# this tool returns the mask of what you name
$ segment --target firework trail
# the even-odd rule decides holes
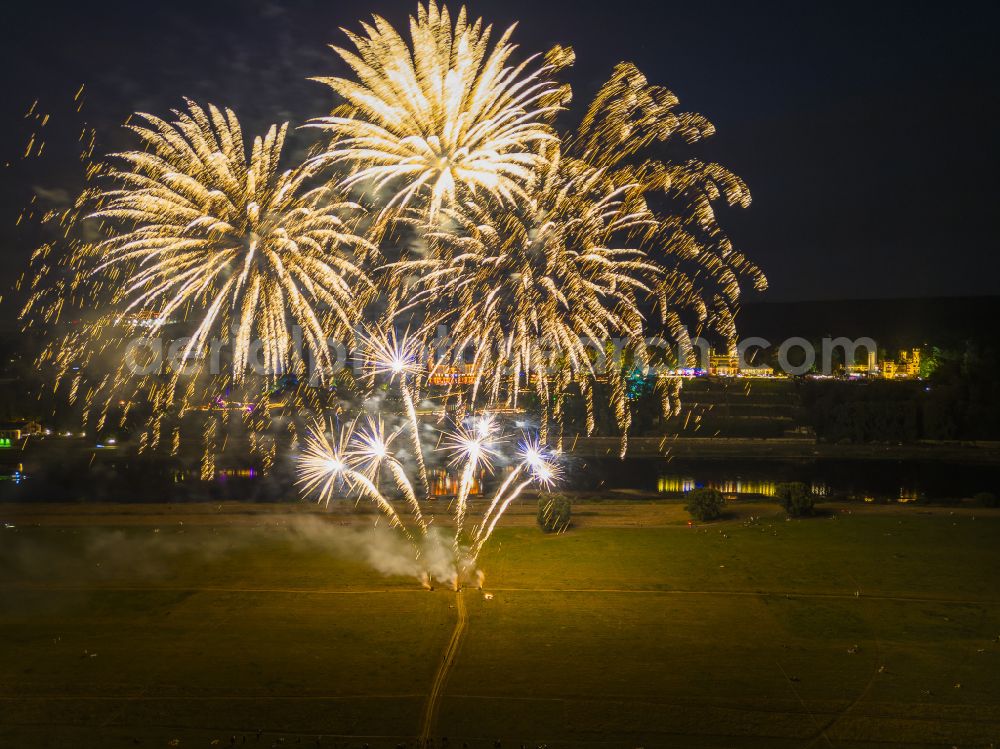
[[[442,575],[456,587],[465,580],[482,579],[476,565],[479,555],[509,505],[531,484],[547,487],[558,479],[559,473],[556,456],[544,449],[537,440],[524,439],[518,449],[516,461],[489,501],[479,521],[470,532],[466,532],[465,523],[469,498],[476,480],[493,473],[505,439],[497,422],[491,415],[484,415],[455,425],[444,433],[442,450],[449,454],[451,466],[461,472],[458,493],[453,503],[451,550],[444,573],[440,564],[428,569],[441,550],[437,545],[438,535],[428,533],[433,517],[430,501],[417,498],[403,462],[393,451],[393,443],[401,430],[387,432],[381,419],[369,416],[364,423],[352,422],[337,432],[321,421],[313,426],[298,461],[298,484],[302,493],[326,505],[338,498],[362,499],[371,502],[394,528],[398,529],[418,563],[428,565],[421,572],[422,579]],[[383,469],[387,469],[400,496],[409,508],[412,521],[409,525],[396,509],[391,498],[378,488]]]
[[[488,541],[507,508],[520,495],[523,490],[533,483],[548,490],[561,479],[561,470],[556,456],[547,451],[538,440],[525,438],[519,446],[519,461],[496,493],[483,516],[473,535],[471,558],[477,559],[484,544]],[[521,480],[526,474],[527,478]]]
[[[461,541],[468,501],[477,471],[481,469],[493,473],[493,460],[496,456],[497,426],[494,420],[488,416],[471,419],[470,426],[458,424],[454,430],[447,434],[444,449],[452,454],[450,465],[461,470],[455,505],[454,521],[455,525],[455,548],[458,553]]]
[[[401,463],[390,451],[392,443],[399,434],[399,429],[386,435],[381,418],[368,417],[366,425],[354,432],[349,454],[350,462],[359,472],[373,483],[377,481],[383,466],[388,468],[400,492],[402,492],[410,507],[415,521],[423,535],[427,535],[427,525],[423,517],[420,503]]]
[[[430,487],[420,439],[420,425],[417,417],[415,399],[419,392],[419,378],[425,370],[417,339],[406,336],[399,338],[394,327],[390,326],[387,332],[368,331],[362,339],[361,353],[367,360],[373,375],[389,375],[390,383],[396,382],[400,390],[408,418],[414,454],[417,461],[419,477],[423,490],[424,499],[430,499]]]
[[[359,458],[353,442],[355,436],[353,424],[344,429],[336,442],[329,440],[325,429],[313,429],[307,438],[305,448],[299,462],[300,471],[299,482],[304,493],[317,493],[320,502],[328,505],[339,487],[344,484],[359,497],[372,501],[388,520],[391,527],[398,528],[410,543],[414,543],[413,536],[389,500],[384,497],[371,478],[359,469]]]

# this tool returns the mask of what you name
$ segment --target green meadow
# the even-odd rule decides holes
[[[854,513],[844,504],[817,518],[787,522],[768,505],[739,511],[726,522],[690,528],[676,518],[635,528],[600,522],[600,503],[577,509],[582,522],[564,535],[545,535],[524,523],[498,531],[484,557],[485,589],[462,591],[469,621],[444,685],[432,731],[436,747],[627,747],[987,747],[1000,740],[1000,515],[965,511],[928,513],[905,507]],[[293,533],[279,514],[190,519],[168,510],[125,523],[99,514],[83,523],[16,523],[0,539],[0,747],[259,746],[414,747],[432,682],[456,623],[456,594],[442,587],[427,592],[406,577],[384,577],[315,536]]]

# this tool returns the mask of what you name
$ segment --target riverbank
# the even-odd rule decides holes
[[[628,458],[671,458],[781,460],[895,460],[949,462],[1000,466],[1000,441],[926,441],[898,444],[876,443],[850,444],[824,444],[811,437],[742,438],[738,437],[631,437],[628,442]],[[581,437],[567,441],[567,453],[577,457],[599,457],[618,456],[620,448],[619,438],[597,437]]]
[[[78,527],[127,526],[163,528],[173,532],[186,526],[247,527],[282,527],[304,518],[313,518],[344,527],[369,527],[380,514],[375,508],[347,501],[326,507],[311,503],[212,503],[143,504],[127,503],[0,503],[0,522],[12,526],[8,531],[29,527]],[[683,509],[685,500],[657,498],[641,492],[622,490],[599,495],[585,492],[573,493],[573,528],[687,527],[691,516]],[[817,519],[856,515],[913,517],[944,516],[963,518],[986,517],[1000,518],[1000,508],[986,508],[970,505],[950,507],[940,506],[918,506],[838,501],[819,504]],[[761,500],[737,500],[728,502],[724,519],[710,525],[741,524],[750,520],[764,518],[783,520],[784,514],[776,502]],[[502,527],[532,527],[536,525],[537,502],[532,495],[510,505],[503,518]],[[450,521],[447,502],[442,500],[435,525],[448,526]],[[483,501],[470,501],[469,516],[475,518],[483,508]]]

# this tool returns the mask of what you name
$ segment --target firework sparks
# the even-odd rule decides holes
[[[419,384],[419,377],[423,372],[423,363],[420,355],[419,342],[416,338],[405,336],[399,338],[394,327],[384,334],[370,333],[364,338],[362,351],[371,364],[374,374],[388,375],[390,380],[397,383],[406,409],[414,452],[417,461],[419,476],[425,499],[430,498],[430,486],[421,442],[420,425],[417,417],[415,400]]]
[[[676,342],[692,350],[687,322],[710,326],[731,344],[735,339],[734,319],[744,278],[761,290],[767,282],[756,267],[734,249],[717,222],[712,203],[723,196],[730,205],[749,206],[749,193],[742,181],[722,166],[689,160],[677,164],[643,157],[643,149],[653,142],[681,138],[691,143],[715,131],[701,115],[674,112],[678,100],[664,88],[650,85],[634,66],[622,63],[598,93],[577,132],[539,147],[545,162],[516,206],[484,195],[441,210],[448,219],[441,229],[430,221],[425,249],[390,265],[396,276],[402,311],[420,310],[430,322],[419,334],[429,341],[439,323],[448,325],[451,344],[444,364],[460,361],[470,349],[468,402],[516,406],[521,388],[533,388],[541,404],[541,433],[547,440],[551,421],[555,422],[554,444],[561,447],[565,398],[571,385],[585,397],[588,433],[595,429],[594,394],[601,376],[621,435],[620,453],[625,454],[631,417],[624,367],[643,369],[650,362],[646,343],[651,315]],[[675,408],[676,387],[660,377],[656,385],[666,414]],[[650,196],[663,193],[680,211],[663,212]],[[616,340],[613,357],[607,356],[607,345]],[[594,361],[602,361],[603,372],[595,371]]]
[[[342,432],[336,441],[331,440],[322,426],[313,429],[307,438],[305,448],[299,462],[299,483],[304,494],[316,493],[320,502],[328,505],[342,487],[373,502],[393,527],[399,528],[409,542],[413,543],[413,536],[391,503],[379,490],[371,477],[352,466],[351,456],[362,456],[363,461],[368,459],[371,444],[363,439],[360,448],[354,442],[356,436],[353,424]]]
[[[648,211],[629,197],[629,186],[617,187],[599,170],[561,159],[558,153],[551,153],[549,166],[528,198],[512,209],[490,202],[467,204],[462,211],[446,211],[459,231],[430,233],[435,258],[399,262],[393,266],[401,279],[410,277],[410,305],[428,308],[431,319],[447,321],[453,344],[446,362],[471,349],[472,401],[482,392],[490,403],[505,398],[514,406],[523,381],[528,380],[540,395],[561,398],[568,382],[590,383],[595,376],[592,360],[605,341],[618,336],[641,352],[644,339],[644,317],[640,307],[644,296],[652,291],[660,270],[635,242],[654,219]]]
[[[88,217],[104,238],[77,243],[65,261],[71,281],[48,307],[41,302],[44,288],[25,307],[53,323],[74,304],[84,312],[84,323],[43,354],[57,369],[57,380],[71,379],[71,394],[81,389],[81,371],[115,358],[120,364],[82,394],[104,416],[111,403],[147,400],[154,408],[153,426],[143,435],[143,446],[156,446],[163,415],[209,404],[228,411],[238,404],[247,421],[265,421],[268,386],[287,373],[304,373],[309,353],[312,369],[322,381],[334,367],[327,338],[347,335],[360,317],[361,293],[372,284],[354,260],[373,248],[352,226],[356,205],[339,199],[329,186],[309,187],[315,170],[303,167],[280,171],[279,164],[287,126],[273,126],[248,149],[234,112],[190,103],[171,122],[146,114],[127,127],[137,135],[144,149],[117,154],[110,163],[94,171],[102,186],[84,194],[77,207],[94,206]],[[179,325],[188,331],[164,379],[162,366],[145,366],[136,360],[135,338],[177,340],[166,328]],[[224,403],[218,394],[231,391]]]
[[[558,47],[543,65],[531,70],[535,57],[513,66],[509,61],[516,48],[510,41],[512,26],[490,47],[492,27],[479,20],[470,23],[463,6],[453,24],[448,9],[431,0],[410,21],[410,43],[378,15],[365,28],[365,36],[346,32],[356,52],[333,46],[357,78],[319,78],[346,102],[332,113],[311,123],[329,133],[334,143],[318,158],[322,162],[347,163],[352,171],[344,181],[345,186],[369,185],[376,191],[387,189],[393,194],[386,204],[391,210],[419,202],[431,217],[461,194],[485,192],[508,202],[524,194],[524,188],[542,162],[535,147],[556,138],[547,122],[556,110],[563,90],[550,80],[550,72],[570,62],[572,55]]]
[[[352,447],[349,455],[351,464],[371,481],[376,482],[383,466],[388,468],[398,489],[402,492],[410,507],[415,521],[424,536],[428,531],[417,496],[402,464],[390,451],[392,443],[399,434],[399,429],[386,435],[382,419],[369,417],[365,426],[357,430],[352,441]]]
[[[511,28],[495,37],[491,26],[428,1],[410,20],[408,40],[378,15],[357,34],[346,32],[354,51],[334,46],[352,77],[320,79],[342,100],[330,115],[310,122],[326,139],[303,165],[280,169],[287,125],[273,126],[249,146],[233,111],[189,103],[170,120],[139,114],[129,126],[142,145],[89,170],[93,185],[61,219],[72,250],[56,263],[53,244],[39,248],[34,261],[41,269],[23,314],[52,325],[82,311],[80,324],[43,352],[69,396],[101,428],[112,402],[120,405],[123,425],[134,403],[152,411],[138,442],[141,449],[156,447],[165,432],[176,452],[180,423],[162,423],[199,405],[269,427],[270,396],[284,389],[284,375],[317,374],[312,384],[332,384],[331,337],[348,343],[377,303],[379,322],[360,337],[372,384],[381,377],[399,389],[406,411],[400,426],[375,418],[349,423],[333,441],[319,425],[304,442],[298,483],[325,503],[343,494],[370,500],[419,550],[428,535],[430,487],[417,403],[440,367],[470,360],[443,398],[457,397],[455,424],[439,441],[459,476],[454,512],[456,570],[468,572],[506,510],[527,486],[549,487],[559,480],[566,398],[583,399],[588,434],[595,428],[595,391],[609,398],[625,452],[631,414],[625,375],[650,363],[646,340],[652,319],[676,341],[691,344],[686,322],[692,316],[731,342],[743,281],[764,289],[766,280],[721,231],[713,205],[749,206],[749,191],[741,180],[719,164],[649,158],[648,145],[680,139],[690,143],[715,133],[704,116],[676,111],[677,98],[626,62],[616,67],[573,132],[560,134],[553,123],[571,94],[553,75],[573,61],[573,50],[561,47],[517,62]],[[515,407],[524,389],[533,390],[540,405],[539,439],[525,438],[504,464],[504,430],[482,408]],[[151,340],[177,325],[184,344],[168,366],[129,348],[139,334]],[[470,532],[465,524],[474,484],[502,464],[510,470]],[[296,384],[286,404],[326,417],[331,389]],[[224,449],[229,435],[209,419],[202,432],[207,452]],[[271,464],[278,454],[275,438],[252,431],[249,444]],[[448,326],[448,341],[431,362],[421,356],[441,324]],[[674,384],[657,381],[665,413],[676,408]],[[392,325],[405,316],[415,332],[399,337]],[[202,477],[215,475],[214,456],[205,455]],[[212,344],[231,346],[221,367]],[[405,430],[413,456],[397,449]],[[385,247],[396,229],[407,241]],[[410,511],[395,511],[397,495]]]
[[[331,438],[323,422],[317,423],[308,437],[298,463],[298,484],[304,495],[312,495],[326,506],[339,496],[369,500],[389,521],[391,526],[400,528],[418,562],[429,538],[428,527],[433,520],[429,507],[423,508],[414,493],[403,462],[394,453],[392,446],[398,431],[387,433],[380,418],[368,418],[364,424],[350,423]],[[556,456],[548,452],[537,439],[525,438],[519,446],[517,461],[491,497],[483,514],[471,532],[466,535],[464,523],[474,476],[493,473],[500,454],[499,446],[505,438],[495,418],[487,415],[470,419],[445,433],[443,449],[451,455],[451,465],[460,471],[459,494],[453,503],[453,537],[448,577],[456,586],[464,579],[478,578],[476,566],[478,557],[508,507],[531,484],[548,488],[560,478]],[[410,509],[415,526],[413,531],[407,526],[389,498],[378,488],[382,467],[388,468],[397,489]],[[419,575],[424,580],[430,573],[425,568]]]
[[[452,454],[451,465],[460,469],[458,491],[455,502],[455,545],[457,551],[463,530],[468,500],[477,471],[481,470],[489,472],[493,470],[493,460],[496,456],[495,441],[498,435],[495,423],[489,416],[471,420],[470,426],[460,425],[447,436],[444,448]]]
[[[316,493],[319,502],[328,505],[334,496],[340,482],[344,480],[348,467],[346,455],[351,434],[350,430],[345,430],[338,441],[330,441],[327,430],[320,425],[309,432],[298,463],[299,475],[298,482],[303,493],[309,494]]]
[[[201,312],[182,358],[204,351],[211,336],[233,327],[232,377],[237,382],[247,373],[253,340],[264,342],[262,353],[267,372],[286,372],[294,367],[291,329],[300,328],[310,349],[330,365],[326,337],[348,331],[357,320],[355,288],[369,281],[347,254],[368,246],[342,218],[358,206],[332,200],[329,188],[305,189],[310,169],[277,170],[288,124],[271,127],[263,138],[255,138],[248,158],[235,113],[209,106],[207,111],[190,101],[187,111],[177,111],[172,123],[144,114],[145,125],[130,125],[146,149],[117,154],[124,166],[110,169],[106,176],[116,186],[97,195],[100,206],[93,217],[126,226],[89,249],[101,260],[90,272],[124,281],[112,301],[124,317],[133,312],[155,310],[159,315],[152,330],[188,306]]]
[[[722,198],[729,206],[749,207],[751,199],[746,183],[722,165],[691,159],[676,162],[647,157],[645,151],[652,143],[682,141],[692,144],[715,134],[715,126],[699,113],[677,112],[678,98],[665,87],[652,85],[632,63],[620,63],[598,92],[576,132],[562,137],[568,154],[591,167],[601,169],[616,186],[634,186],[635,196],[648,206],[646,197],[658,194],[667,196],[671,211],[654,211],[655,220],[648,225],[644,245],[657,254],[662,269],[652,296],[661,321],[676,338],[691,343],[677,312],[692,309],[700,321],[713,327],[730,342],[735,338],[733,318],[740,299],[743,280],[759,290],[767,289],[767,279],[757,267],[735,249],[718,222],[713,205]]]

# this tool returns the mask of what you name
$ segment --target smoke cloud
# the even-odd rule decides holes
[[[259,543],[261,536],[250,528],[212,526],[187,529],[170,526],[163,529],[140,527],[128,530],[119,528],[87,528],[7,529],[0,547],[0,578],[8,584],[39,581],[81,584],[119,579],[144,580],[168,577],[178,566],[222,561]],[[426,537],[411,543],[400,532],[381,523],[370,526],[341,526],[316,516],[282,516],[267,528],[269,540],[284,537],[297,548],[363,563],[386,577],[410,577],[430,586],[435,581],[455,584],[459,575],[465,576],[468,571],[456,568],[454,548],[444,532],[431,527]]]

